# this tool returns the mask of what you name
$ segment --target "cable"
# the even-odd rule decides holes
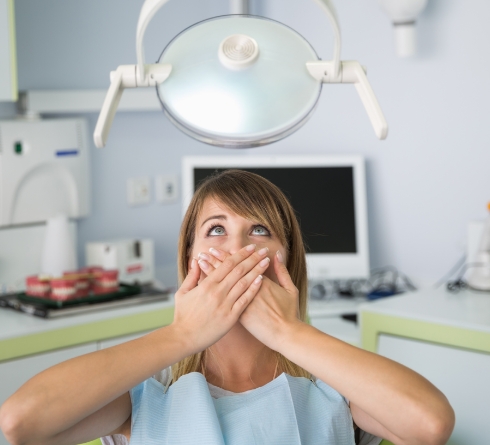
[[[456,263],[447,274],[442,277],[434,286],[435,290],[436,289],[446,282],[458,271],[463,267],[466,261],[466,255],[463,255]]]
[[[468,287],[468,285],[464,279],[464,275],[466,274],[467,270],[473,267],[485,266],[485,263],[468,263],[463,265],[462,269],[459,274],[458,278],[456,280],[447,282],[446,286],[447,290],[453,292],[457,292]]]
[[[410,279],[404,274],[400,272],[393,265],[384,267],[373,269],[368,279],[343,280],[323,280],[310,283],[310,298],[316,300],[331,299],[335,297],[346,298],[366,297],[371,298],[377,298],[385,296],[389,296],[409,291],[415,291],[416,287]]]

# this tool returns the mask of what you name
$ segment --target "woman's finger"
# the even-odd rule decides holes
[[[293,282],[290,276],[287,268],[284,262],[284,258],[280,251],[277,251],[274,257],[274,269],[280,286],[287,290],[291,292],[296,291],[296,287]]]
[[[212,248],[208,249],[210,254],[221,262],[223,262],[230,254],[218,249],[212,247]]]
[[[204,260],[207,261],[215,270],[221,264],[221,263],[222,262],[212,255],[204,252],[200,252],[198,255],[198,259],[200,260]]]
[[[203,260],[199,261],[200,266],[206,268],[210,271],[209,275],[206,270],[204,270],[208,275],[208,279],[213,282],[218,283],[229,277],[230,272],[236,268],[241,269],[246,273],[254,266],[245,271],[244,267],[241,263],[245,263],[247,259],[253,255],[255,251],[255,244],[250,244],[229,257],[216,269],[211,273],[210,264]],[[244,274],[235,273],[232,278],[233,284]],[[232,284],[228,287],[231,288]]]
[[[233,287],[238,284],[239,288],[241,288],[241,292],[235,297],[237,298],[244,292],[248,286],[240,286],[240,283],[247,275],[251,271],[260,263],[264,262],[261,267],[265,270],[264,266],[268,266],[269,260],[267,256],[269,249],[266,247],[259,250],[235,266],[221,282],[222,285],[227,294],[230,292]],[[220,273],[225,267],[229,261],[233,259],[235,255],[232,255],[226,259],[220,267],[216,269],[213,275]],[[261,273],[260,271],[257,275]]]
[[[248,290],[259,276],[262,277],[262,274],[266,271],[270,264],[270,259],[267,257],[265,257],[248,273],[239,280],[231,289],[228,294],[228,298],[232,305],[244,294],[249,291]]]
[[[263,275],[258,275],[251,284],[248,288],[235,302],[232,307],[231,312],[235,317],[239,318],[244,311],[253,300],[257,294],[261,286],[263,281]]]
[[[200,276],[201,271],[198,266],[197,261],[193,258],[191,262],[191,266],[186,277],[183,282],[178,292],[186,293],[193,289],[197,286]]]

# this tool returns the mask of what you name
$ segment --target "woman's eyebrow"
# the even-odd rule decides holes
[[[210,220],[215,219],[223,220],[227,220],[227,219],[226,215],[215,215],[206,219],[201,225],[201,227],[207,222]]]

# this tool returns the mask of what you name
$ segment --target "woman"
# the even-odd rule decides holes
[[[75,444],[110,435],[119,443],[131,438],[131,444],[203,443],[216,444],[352,444],[360,439],[369,444],[380,443],[374,436],[385,438],[398,445],[418,444],[437,445],[446,443],[454,424],[454,414],[445,396],[422,377],[397,363],[346,344],[321,332],[306,324],[307,283],[304,248],[299,227],[292,208],[280,190],[260,176],[240,171],[228,171],[208,179],[196,192],[183,221],[179,243],[179,274],[182,285],[175,296],[175,316],[172,324],[136,340],[64,362],[36,376],[20,388],[0,409],[0,426],[11,444]],[[360,430],[372,433],[360,438]]]

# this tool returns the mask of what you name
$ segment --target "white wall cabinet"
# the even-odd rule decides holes
[[[17,101],[18,96],[17,87],[17,67],[16,56],[15,33],[14,8],[14,0],[0,0],[0,101],[8,101],[13,102]]]
[[[96,342],[89,344],[70,348],[42,354],[0,363],[0,405],[24,383],[35,375],[50,367],[69,359],[85,354],[96,351],[97,347]],[[9,445],[4,436],[0,433],[0,445]]]
[[[490,418],[488,404],[490,397],[490,354],[388,335],[379,335],[378,353],[398,362],[414,370],[429,380],[445,394],[454,409],[456,416],[456,427],[447,445],[488,445],[490,441],[487,425]]]

